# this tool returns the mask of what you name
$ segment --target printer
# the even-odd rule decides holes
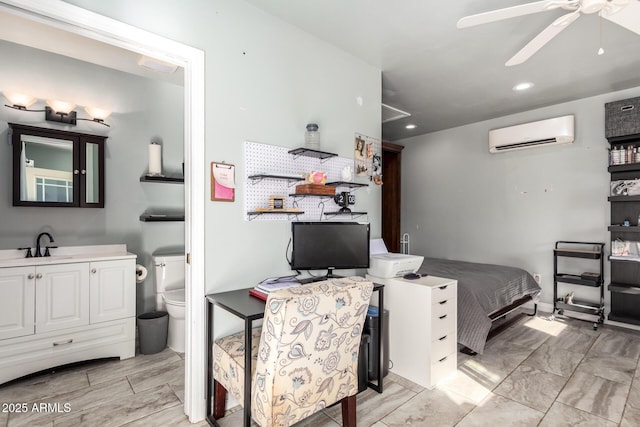
[[[369,267],[367,271],[369,275],[384,278],[391,278],[406,275],[404,274],[414,273],[419,269],[425,257],[414,255],[393,253],[389,253],[382,239],[374,239],[370,241],[370,260]]]

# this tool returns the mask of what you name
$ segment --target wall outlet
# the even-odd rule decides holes
[[[541,285],[542,277],[543,276],[539,273],[533,273],[533,276],[534,280],[539,284],[537,285]]]

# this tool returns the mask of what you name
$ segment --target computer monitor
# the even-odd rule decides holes
[[[290,267],[294,270],[328,270],[327,277],[332,277],[333,269],[352,269],[369,267],[369,245],[370,227],[368,223],[350,222],[292,222],[292,237],[293,247]]]

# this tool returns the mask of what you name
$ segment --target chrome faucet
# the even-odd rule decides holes
[[[34,256],[37,257],[50,256],[49,250],[49,246],[46,247],[46,250],[44,254],[41,253],[41,246],[40,241],[42,237],[46,235],[49,239],[50,243],[51,243],[55,242],[51,234],[47,232],[42,232],[44,233],[40,233],[37,237],[37,243]]]

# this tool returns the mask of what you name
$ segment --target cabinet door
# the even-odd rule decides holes
[[[95,262],[91,263],[90,286],[91,292],[90,313],[90,323],[95,323],[135,316],[136,304],[135,260],[122,260]]]
[[[17,267],[13,268],[6,268],[0,269],[0,339],[4,339],[34,334],[35,267]]]
[[[77,263],[73,264],[64,264],[36,267],[36,333],[52,331],[89,324],[89,263]]]

